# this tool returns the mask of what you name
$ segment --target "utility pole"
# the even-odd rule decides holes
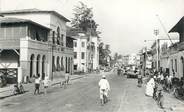
[[[159,31],[160,30],[156,29],[155,28],[154,33],[156,37],[156,54],[157,52],[156,57],[156,69],[158,72],[159,68],[159,41],[158,37]]]

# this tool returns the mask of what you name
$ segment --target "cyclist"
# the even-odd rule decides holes
[[[103,75],[101,80],[99,81],[100,95],[100,100],[102,105],[103,103],[103,93],[106,97],[106,101],[108,101],[108,93],[110,90],[110,86],[108,80],[107,80],[105,75]]]

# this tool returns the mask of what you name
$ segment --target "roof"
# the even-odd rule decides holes
[[[17,14],[30,13],[51,13],[57,16],[67,22],[70,22],[70,20],[69,20],[62,15],[55,11],[51,10],[46,10],[32,9],[23,9],[21,10],[16,10],[6,11],[0,12],[0,15],[11,14]]]
[[[85,32],[79,29],[70,27],[68,25],[66,35],[69,36],[79,36],[79,33],[84,33],[85,35]]]
[[[182,31],[184,27],[184,15],[178,22],[169,32],[169,33],[172,32],[178,32],[178,33],[182,32]]]
[[[29,23],[39,26],[48,30],[50,30],[50,28],[49,28],[37,23],[27,19],[11,18],[9,17],[3,17],[1,18],[0,19],[0,23],[3,24],[17,23]]]

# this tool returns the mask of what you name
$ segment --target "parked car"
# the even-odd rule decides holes
[[[127,78],[137,78],[139,72],[138,71],[128,70],[126,74],[127,76]]]

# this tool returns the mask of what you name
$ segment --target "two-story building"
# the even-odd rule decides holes
[[[48,75],[51,79],[61,77],[61,76],[64,72],[68,72],[73,73],[73,38],[69,36],[67,38],[66,33],[67,27],[65,22],[69,22],[69,20],[60,14],[54,11],[49,11],[34,9],[29,9],[25,10],[16,10],[12,11],[0,12],[0,14],[1,14],[8,18],[15,18],[19,19],[32,21],[33,23],[38,24],[44,28],[49,29],[46,36],[46,33],[43,34],[37,33],[43,29],[30,27],[16,28],[20,34],[21,30],[26,30],[23,32],[28,34],[27,35],[23,35],[24,38],[16,41],[20,41],[20,48],[22,48],[22,50],[18,51],[16,50],[15,52],[20,54],[20,58],[18,62],[19,63],[22,70],[22,74],[21,79],[25,76],[31,78],[35,75],[40,74],[41,76],[45,74],[46,76]],[[12,35],[11,39],[13,39],[15,35],[11,33],[17,31],[13,31],[11,27],[6,30],[1,27],[3,34],[2,32],[3,36],[5,32],[6,35]],[[6,49],[4,45],[5,44],[1,44],[0,49]],[[9,39],[4,39],[2,43],[8,40]],[[6,67],[2,66],[0,67],[3,69]],[[47,55],[43,53],[43,52],[47,52]],[[27,49],[32,49],[32,53],[31,51]],[[22,22],[18,23],[22,25]],[[6,64],[7,67],[10,64]],[[10,40],[14,43],[15,41]],[[45,68],[46,69],[41,69],[41,68]],[[44,44],[44,46],[41,45]],[[38,43],[40,44],[35,44]],[[43,64],[46,63],[48,64]]]
[[[184,16],[183,16],[176,25],[172,28],[171,29],[169,32],[170,33],[178,33],[179,35],[179,42],[175,44],[172,46],[171,46],[170,50],[171,48],[169,59],[170,57],[170,74],[173,74],[174,71],[177,78],[178,76],[179,78],[184,77],[184,23],[183,25],[184,21]]]
[[[77,40],[74,40],[74,72],[89,72],[89,70],[94,70],[98,68],[99,66],[99,53],[98,49],[99,43],[99,38],[94,36],[90,36],[88,35],[84,32],[78,29],[73,28],[70,28],[69,32],[68,30],[68,34],[69,34]]]
[[[85,33],[78,29],[74,28],[68,27],[67,34],[76,39],[73,41],[74,53],[73,68],[75,73],[80,72],[87,72],[87,35],[86,37]]]

